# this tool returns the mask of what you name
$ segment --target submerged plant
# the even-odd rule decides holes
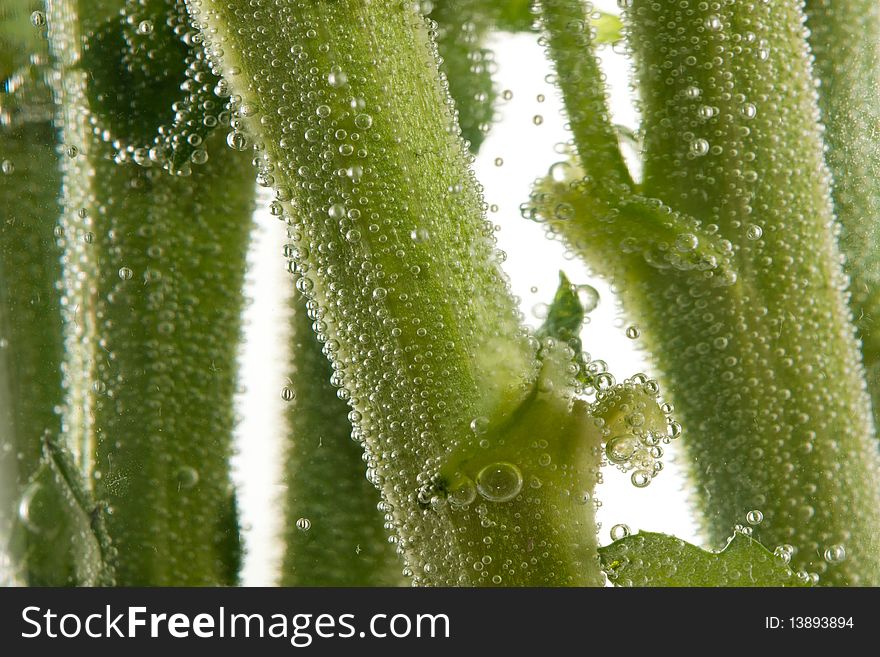
[[[14,580],[30,584],[225,585],[237,583],[241,554],[230,458],[245,262],[256,183],[274,193],[268,210],[286,225],[284,252],[295,289],[287,420],[284,585],[602,585],[607,579],[622,586],[880,585],[880,455],[874,423],[877,166],[880,144],[873,131],[880,18],[873,4],[789,0],[622,2],[623,22],[579,0],[387,2],[363,0],[21,0],[0,11],[0,194],[4,209],[0,255],[1,524]],[[592,301],[564,275],[541,328],[528,328],[509,287],[472,164],[496,113],[491,38],[497,30],[536,31],[550,58],[572,133],[570,156],[537,181],[523,209],[618,290],[626,316],[637,323],[658,376],[636,373],[618,380],[586,352],[579,336]],[[614,528],[612,545],[599,547],[595,514],[602,466],[613,465],[643,488],[661,473],[664,450],[673,439],[682,443],[710,553],[668,536]],[[635,136],[612,123],[597,47],[625,43],[632,58],[643,124]],[[626,162],[620,142],[637,138],[639,166]],[[869,17],[856,27],[861,4]]]

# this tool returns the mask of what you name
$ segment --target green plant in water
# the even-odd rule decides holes
[[[4,218],[2,329],[15,350],[0,353],[4,442],[4,521],[20,579],[32,583],[231,584],[237,581],[241,549],[229,466],[243,277],[254,190],[250,151],[258,185],[273,190],[270,212],[287,224],[285,252],[296,285],[290,381],[280,394],[289,403],[282,585],[448,584],[453,585],[639,585],[880,584],[880,461],[868,390],[873,390],[877,141],[869,128],[875,100],[877,12],[871,8],[865,30],[854,29],[858,8],[836,2],[748,1],[658,3],[626,0],[623,24],[578,0],[510,1],[451,0],[428,3],[298,0],[55,0],[47,5],[18,0],[1,16],[3,92],[0,157],[22,181],[0,186],[9,213]],[[525,210],[618,288],[627,316],[637,323],[663,384],[640,372],[620,382],[584,351],[579,335],[589,306],[564,274],[543,327],[527,329],[510,292],[471,163],[494,116],[491,33],[537,29],[554,65],[573,137],[572,155],[537,182]],[[611,546],[597,546],[595,489],[602,465],[614,464],[642,488],[660,473],[665,446],[681,435],[707,539],[722,552],[709,553],[662,535],[614,530]],[[622,131],[611,122],[596,46],[625,38],[632,55],[642,114],[639,176],[621,155]],[[40,527],[54,517],[57,534],[88,539],[50,544]],[[53,120],[59,145],[46,147]],[[43,168],[57,177],[37,183]]]

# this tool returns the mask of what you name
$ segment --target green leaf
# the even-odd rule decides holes
[[[94,501],[78,468],[72,458],[56,439],[51,438],[44,441],[41,461],[18,502],[18,516],[11,538],[14,553],[21,556],[26,566],[28,584],[32,586],[88,586],[109,585],[114,582],[108,562],[110,542],[105,526],[105,505]]]
[[[656,587],[776,587],[809,586],[809,582],[795,574],[784,559],[773,554],[757,541],[737,530],[723,551],[715,553],[703,550],[675,537],[659,533],[641,532],[626,537],[599,549],[603,569],[615,586]]]
[[[563,271],[559,271],[560,282],[553,300],[550,306],[546,320],[538,332],[538,337],[545,336],[562,340],[569,343],[573,340],[577,340],[579,350],[580,342],[578,335],[583,324],[585,315],[585,310],[580,301],[577,294],[577,288],[569,280]]]

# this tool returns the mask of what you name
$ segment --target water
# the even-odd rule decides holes
[[[422,88],[447,89],[422,42],[400,40],[427,63],[410,77],[381,60],[364,67],[355,55],[358,34],[330,34],[287,0],[273,3],[282,19],[255,30],[293,43],[282,52],[224,30],[208,6],[194,1],[195,24],[181,3],[118,1],[123,12],[77,16],[75,3],[11,0],[0,12],[0,524],[5,581],[20,584],[297,584],[304,554],[334,578],[374,567],[386,583],[510,584],[553,571],[554,583],[603,583],[567,572],[565,554],[652,530],[717,550],[728,536],[769,537],[767,549],[809,581],[833,580],[867,557],[857,522],[836,521],[846,491],[876,473],[876,456],[859,430],[868,420],[865,395],[823,392],[863,378],[846,320],[840,332],[842,349],[826,355],[810,331],[831,333],[845,311],[841,272],[811,269],[789,227],[804,219],[767,210],[784,190],[759,176],[763,163],[777,180],[789,169],[755,158],[783,109],[759,101],[765,62],[799,78],[761,34],[771,19],[740,35],[754,79],[733,65],[728,72],[736,93],[718,90],[702,71],[662,86],[664,63],[640,68],[649,90],[639,106],[633,99],[630,53],[617,45],[600,51],[622,152],[645,197],[627,193],[640,221],[618,240],[620,207],[590,206],[610,258],[635,256],[643,278],[634,285],[612,265],[585,267],[565,226],[583,220],[584,206],[574,193],[545,207],[530,186],[541,175],[554,190],[580,177],[554,73],[535,34],[482,36],[480,21],[466,21],[467,47],[492,47],[471,58],[474,90],[447,83],[450,93],[467,93],[484,116],[461,126],[480,152],[472,161],[444,112],[430,114],[431,135],[401,128]],[[721,434],[750,486],[748,494],[714,510],[701,532],[693,505],[695,475],[705,490],[741,488],[696,441]],[[576,342],[534,337],[550,316],[562,269],[587,313]],[[817,304],[801,304],[801,314],[774,314],[794,296],[794,276],[835,290],[828,314]],[[830,184],[818,150],[801,157],[792,194]],[[809,465],[839,452],[861,465],[849,489]],[[642,159],[659,148],[639,131],[641,107],[652,135],[674,133],[668,156]],[[728,34],[729,9],[700,17],[701,34]],[[827,225],[805,232],[820,254],[838,254]],[[568,521],[586,528],[570,545],[551,536]],[[529,565],[516,551],[534,546],[536,530],[543,560]],[[768,281],[777,265],[791,271],[781,292]],[[689,72],[704,52],[670,54]],[[320,364],[320,382],[305,385],[301,373]],[[877,495],[866,486],[855,501],[865,509]],[[661,11],[630,1],[616,4],[631,12]],[[317,485],[294,474],[323,467]],[[413,19],[391,15],[387,36]],[[832,373],[821,389],[811,383],[818,368]],[[654,291],[635,312],[632,292]],[[704,402],[718,411],[708,419],[692,410]],[[820,194],[806,205],[831,215]],[[681,282],[660,284],[671,269],[681,270]],[[391,70],[396,85],[382,84],[379,72]],[[688,107],[685,122],[670,107]],[[321,422],[299,424],[309,412]]]

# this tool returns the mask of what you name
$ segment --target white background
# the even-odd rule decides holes
[[[552,70],[534,34],[498,35],[493,44],[498,68],[495,78],[500,89],[513,92],[511,101],[499,100],[499,120],[482,146],[475,168],[488,203],[499,206],[488,218],[499,227],[499,247],[509,255],[504,267],[512,279],[513,293],[522,299],[522,309],[533,326],[541,323],[534,313],[535,305],[550,302],[562,268],[574,283],[590,283],[600,292],[601,302],[583,331],[584,349],[594,357],[603,359],[618,379],[651,369],[638,349],[640,340],[629,340],[624,333],[627,323],[606,284],[595,278],[577,260],[567,259],[562,244],[545,239],[543,227],[520,218],[519,205],[528,198],[530,184],[560,158],[558,145],[569,140],[557,90],[544,79]],[[285,383],[287,303],[291,282],[282,253],[284,226],[265,211],[265,202],[258,213],[247,292],[251,301],[246,314],[245,343],[241,354],[242,384],[237,403],[240,417],[234,475],[239,488],[246,549],[243,584],[255,586],[276,584],[282,547],[278,539],[283,513],[281,498],[284,486],[281,472],[283,431],[281,390]],[[665,452],[663,472],[644,490],[631,486],[628,476],[609,468],[597,492],[602,504],[597,516],[601,523],[600,542],[609,542],[608,531],[616,523],[625,523],[633,529],[669,532],[689,541],[700,543],[684,490],[685,481],[675,461],[681,446],[674,444]],[[611,92],[611,107],[616,122],[632,127],[638,126],[628,83],[629,66],[626,58],[605,47],[602,54]],[[594,2],[598,8],[614,12],[613,2]],[[540,125],[534,124],[536,114],[544,119]]]

